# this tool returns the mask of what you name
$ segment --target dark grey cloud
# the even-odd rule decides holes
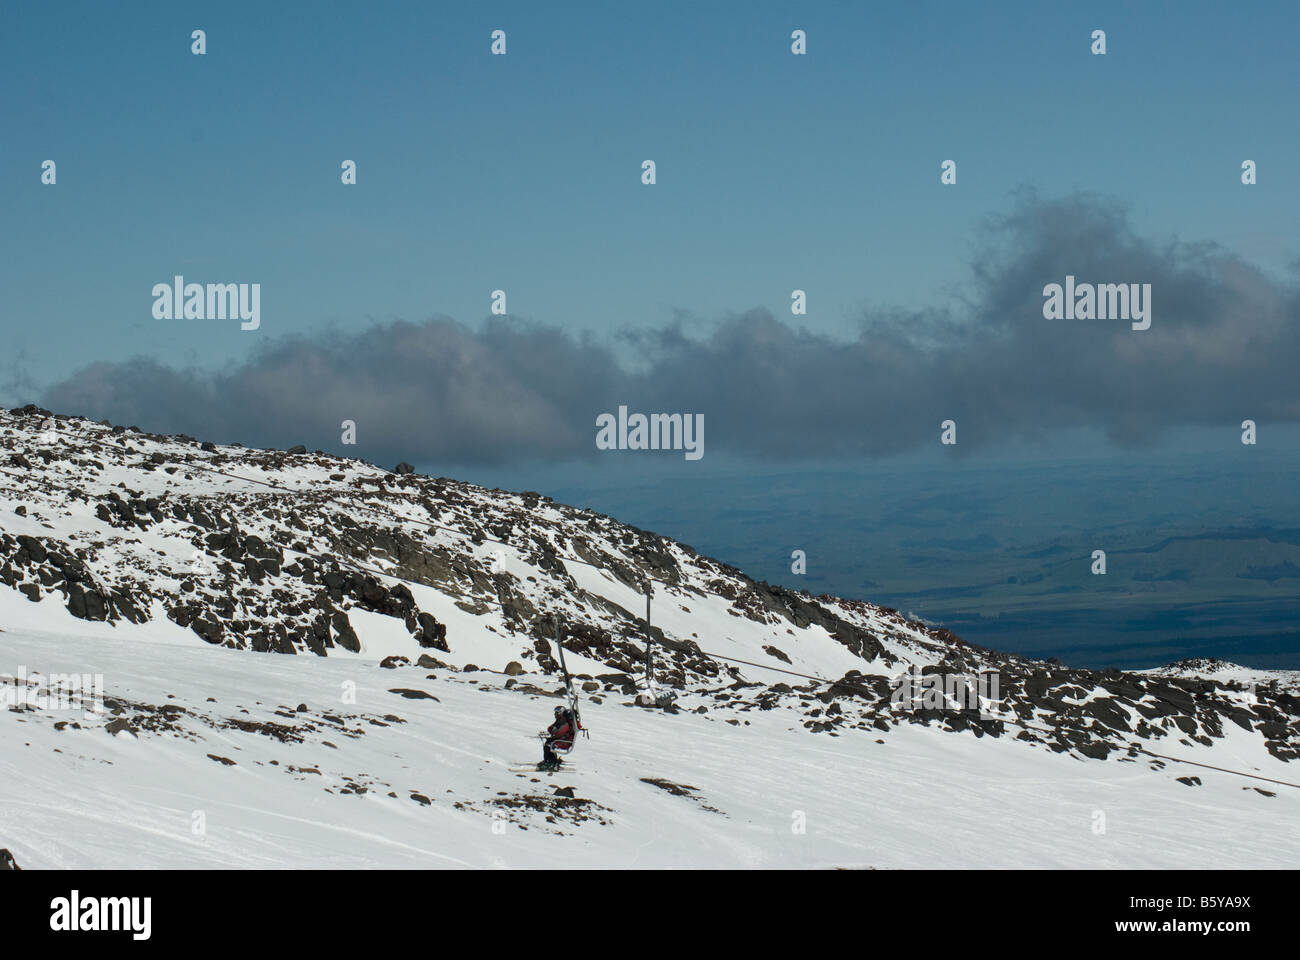
[[[1263,423],[1300,419],[1294,372],[1300,357],[1300,296],[1293,278],[1273,277],[1218,245],[1157,242],[1136,236],[1122,204],[1086,194],[1046,202],[1026,192],[1004,216],[988,218],[975,240],[971,280],[956,303],[921,311],[876,311],[862,317],[856,336],[840,337],[814,332],[763,310],[752,310],[703,326],[679,319],[665,328],[627,331],[613,348],[545,324],[498,319],[475,329],[445,318],[379,324],[357,333],[272,341],[242,366],[223,372],[171,369],[146,358],[90,365],[49,389],[41,402],[55,410],[249,445],[338,448],[341,420],[356,420],[361,442],[354,452],[373,460],[494,464],[594,456],[595,417],[624,403],[631,411],[704,413],[706,450],[775,459],[893,453],[937,442],[940,420],[957,420],[961,450],[982,449],[1007,438],[1031,439],[1068,427],[1101,427],[1118,445],[1144,445],[1175,425],[1218,425],[1230,430],[1247,417]],[[1044,320],[1042,288],[1069,275],[1091,283],[1151,283],[1154,321],[1141,333],[1119,320]]]

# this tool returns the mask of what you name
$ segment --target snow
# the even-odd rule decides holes
[[[381,668],[363,659],[300,657],[165,643],[151,647],[82,633],[49,634],[9,627],[0,636],[0,665],[104,674],[108,696],[187,709],[177,731],[108,734],[80,711],[0,713],[0,839],[25,867],[147,868],[370,867],[834,867],[1291,868],[1300,856],[1298,791],[1195,768],[1151,769],[1148,762],[1089,762],[1017,743],[906,725],[886,733],[851,731],[837,738],[808,734],[784,711],[751,712],[737,726],[709,714],[670,714],[627,706],[619,695],[584,701],[583,720],[592,733],[572,755],[577,768],[553,776],[512,774],[507,767],[539,757],[533,733],[547,722],[555,699],[507,689],[501,674]],[[550,797],[555,785],[572,786],[577,797],[595,802],[604,821],[547,823],[544,812],[511,813],[516,823],[494,820],[491,803],[499,794]],[[1191,757],[1285,779],[1295,776],[1243,730],[1212,749],[1169,747]],[[298,744],[236,729],[220,729],[199,717],[296,722],[276,715],[301,703],[320,728]],[[673,795],[641,778],[692,786],[698,799]],[[340,715],[361,736],[344,736],[320,714]],[[347,776],[371,786],[361,796],[338,793]],[[406,700],[390,688],[424,689],[438,699]],[[1188,789],[1173,778],[1193,773],[1204,786]],[[526,675],[518,679],[553,689],[550,679]],[[53,728],[58,720],[81,722],[83,730]]]

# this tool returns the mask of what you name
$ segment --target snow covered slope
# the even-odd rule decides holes
[[[772,587],[670,540],[529,493],[514,494],[308,452],[251,450],[158,436],[26,408],[0,417],[0,692],[14,703],[0,714],[0,841],[23,866],[1091,866],[1292,866],[1300,853],[1295,786],[1300,743],[1300,701],[1279,678],[1081,671],[974,647],[882,607]],[[552,776],[508,769],[537,760],[537,740],[561,691],[554,642],[557,630],[584,691],[583,718],[593,737],[580,743],[571,769]],[[985,673],[998,683],[985,702],[896,701],[892,681],[908,669],[944,682]],[[61,673],[102,677],[105,710],[90,713],[43,700]],[[659,684],[677,697],[667,710],[636,705],[648,637],[654,638]],[[653,586],[651,627],[645,621],[645,586]]]
[[[1136,672],[1157,677],[1200,678],[1242,685],[1276,685],[1279,689],[1292,694],[1300,694],[1300,671],[1290,670],[1261,670],[1219,659],[1207,658],[1191,658],[1176,661],[1163,667]]]

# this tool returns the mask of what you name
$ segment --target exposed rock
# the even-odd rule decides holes
[[[123,732],[129,733],[134,736],[137,735],[136,730],[126,718],[118,717],[108,722],[104,728],[109,734],[114,735]]]

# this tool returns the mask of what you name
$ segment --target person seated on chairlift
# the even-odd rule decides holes
[[[546,731],[543,747],[544,758],[538,769],[558,769],[562,762],[557,752],[566,754],[572,749],[577,730],[581,729],[580,723],[576,721],[571,710],[563,706],[556,706],[554,711],[555,721]]]

